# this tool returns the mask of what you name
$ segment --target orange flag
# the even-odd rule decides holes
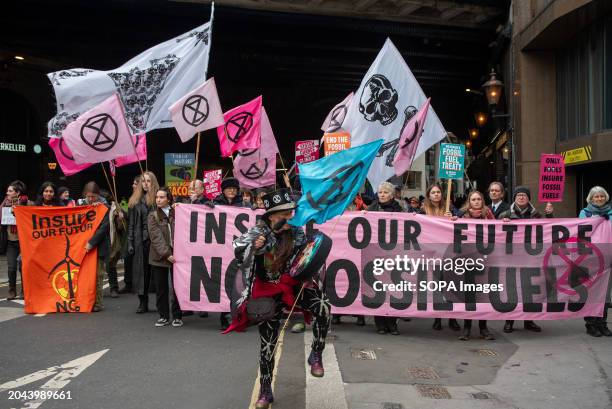
[[[95,301],[96,287],[97,249],[86,253],[85,247],[102,221],[107,210],[104,205],[96,206],[62,207],[45,207],[17,206],[14,211],[16,218],[21,253],[23,261],[23,282],[26,313],[77,312],[90,312]]]

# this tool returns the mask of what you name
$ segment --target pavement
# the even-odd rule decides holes
[[[492,342],[475,337],[464,343],[446,325],[442,331],[433,331],[429,319],[413,319],[409,322],[400,321],[400,336],[376,334],[370,317],[365,327],[357,327],[353,317],[342,317],[342,323],[332,328],[324,354],[325,378],[313,378],[305,361],[310,348],[311,333],[295,334],[286,331],[277,353],[274,409],[481,409],[549,409],[608,409],[612,407],[612,338],[594,338],[585,334],[583,320],[541,321],[542,333],[527,332],[517,321],[513,334],[502,333],[503,322],[490,322],[489,327],[497,338]],[[197,314],[185,318],[183,328],[154,328],[157,313],[135,314],[138,301],[135,295],[121,295],[118,299],[105,298],[106,309],[101,313],[29,315],[23,313],[22,300],[6,301],[5,269],[0,259],[0,408],[172,408],[237,409],[250,408],[257,396],[258,336],[255,327],[242,334],[220,335],[217,313],[201,319]],[[35,399],[34,394],[43,391],[59,392],[55,399]]]

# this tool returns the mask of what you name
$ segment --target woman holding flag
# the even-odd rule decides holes
[[[301,282],[289,275],[288,271],[295,257],[307,242],[303,228],[290,226],[287,221],[293,217],[293,211],[296,207],[287,189],[280,189],[265,195],[263,201],[266,210],[258,224],[233,242],[235,255],[246,280],[246,287],[238,300],[231,303],[234,314],[232,323],[225,333],[235,330],[240,331],[245,329],[249,323],[249,315],[253,321],[252,307],[268,304],[269,308],[259,309],[268,311],[257,319],[260,336],[260,393],[255,407],[259,409],[267,409],[273,401],[272,386],[272,379],[274,367],[274,354],[278,337],[283,309],[290,308],[296,303],[304,312],[306,320],[314,316],[312,349],[308,361],[313,376],[321,378],[324,374],[322,359],[322,352],[325,346],[325,339],[330,323],[330,304],[325,294],[312,280],[306,283],[300,292]]]

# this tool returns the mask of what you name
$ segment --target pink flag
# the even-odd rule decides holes
[[[245,104],[232,109],[224,114],[225,125],[217,128],[217,131],[221,149],[221,153],[223,157],[231,156],[233,152],[248,149],[255,149],[260,147],[260,130],[262,99],[262,95],[255,99]]]
[[[79,116],[76,120],[68,125],[62,133],[64,141],[73,153],[74,159],[77,164],[105,162],[123,156],[131,155],[134,151],[130,131],[123,112],[123,108],[116,92],[100,104]]]
[[[345,118],[348,111],[348,108],[355,93],[351,92],[345,99],[334,107],[329,113],[325,119],[322,125],[321,130],[327,133],[335,132],[341,129]]]
[[[132,136],[133,143],[135,147],[135,153],[133,149],[132,154],[122,157],[120,157],[114,160],[115,166],[119,167],[145,160],[147,159],[147,152],[146,133],[140,133]]]
[[[111,176],[114,177],[116,176],[116,166],[114,160],[110,160],[112,161],[109,161],[109,168]]]
[[[397,152],[393,161],[394,169],[397,176],[401,175],[405,172],[410,169],[422,133],[430,103],[431,98],[428,98],[418,112],[406,123],[402,129]]]
[[[211,78],[203,84],[180,99],[169,107],[174,125],[182,142],[188,141],[198,132],[222,126],[225,122],[216,87],[214,78]]]
[[[60,166],[63,172],[66,176],[70,176],[79,172],[91,166],[92,163],[77,164],[74,160],[72,153],[68,147],[65,143],[62,138],[51,137],[48,142],[56,157],[56,159]]]
[[[241,150],[234,160],[234,175],[239,181],[241,186],[252,188],[262,187],[274,185],[276,180],[276,155],[279,151],[277,145],[270,122],[264,107],[262,107],[261,124],[261,144],[259,149]]]

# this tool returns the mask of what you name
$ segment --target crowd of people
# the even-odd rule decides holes
[[[174,208],[178,203],[168,188],[160,187],[155,175],[148,171],[135,177],[132,184],[132,193],[124,210],[108,191],[101,190],[95,182],[87,183],[77,200],[73,199],[67,187],[57,187],[52,181],[41,184],[34,200],[28,199],[24,182],[16,181],[9,184],[2,207],[34,205],[39,206],[72,206],[100,204],[108,207],[109,212],[88,245],[88,249],[98,248],[98,292],[93,312],[103,310],[102,285],[105,273],[108,277],[111,297],[116,298],[120,294],[135,293],[138,297],[137,313],[149,312],[149,292],[156,293],[156,307],[160,317],[155,326],[183,326],[182,317],[194,312],[181,311],[172,288],[168,283],[172,275],[173,254]],[[451,203],[447,206],[442,187],[438,184],[431,185],[422,197],[402,198],[400,187],[384,181],[373,194],[359,193],[347,210],[358,210],[368,212],[413,212],[428,216],[444,217],[454,221],[458,218],[515,220],[553,217],[553,205],[547,202],[542,214],[532,203],[530,190],[523,186],[515,187],[511,203],[504,202],[506,191],[502,183],[493,181],[487,189],[488,200],[480,191],[470,191],[461,204]],[[271,189],[250,190],[241,188],[237,179],[230,176],[222,181],[220,194],[212,200],[204,196],[204,183],[198,179],[192,181],[189,188],[189,198],[183,198],[183,202],[212,207],[219,205],[265,209],[263,198]],[[16,226],[3,226],[2,247],[6,253],[9,282],[8,300],[17,297],[17,273],[20,269],[19,244]],[[586,207],[580,211],[579,217],[610,217],[612,213],[607,192],[601,187],[595,185],[588,194]],[[398,318],[378,316],[374,318],[377,333],[399,335]],[[604,318],[586,318],[586,331],[593,336],[612,336]],[[479,324],[480,335],[487,340],[495,339],[486,326],[488,322],[481,320]],[[117,264],[121,259],[124,263],[124,287],[120,289],[117,277]],[[465,320],[460,340],[468,340],[471,334],[471,320]],[[524,321],[524,329],[540,333],[541,327],[532,321]],[[229,314],[220,314],[221,329],[227,329],[230,324]],[[459,323],[454,319],[448,319],[448,327],[455,331],[461,331]],[[506,321],[503,330],[509,334],[514,328],[514,321]],[[442,330],[442,319],[434,319],[433,330]],[[365,325],[364,317],[358,316],[356,325]],[[331,322],[339,324],[342,317],[334,315]],[[209,313],[199,312],[200,317],[207,317]],[[304,326],[299,324],[295,327],[298,332]]]

